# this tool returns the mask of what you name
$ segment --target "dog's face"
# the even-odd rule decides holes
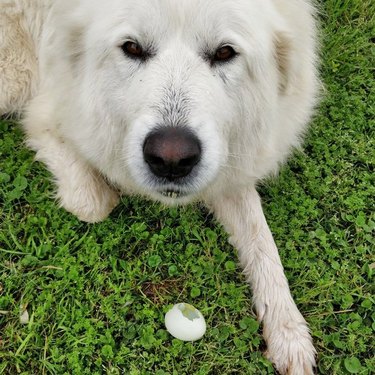
[[[76,15],[71,16],[70,32],[64,43],[72,43],[66,48],[72,51],[66,60],[72,77],[68,93],[74,99],[70,105],[72,115],[64,129],[64,135],[72,140],[83,156],[115,183],[168,203],[190,201],[229,178],[236,178],[236,169],[243,176],[251,178],[251,166],[263,146],[268,121],[264,116],[273,117],[272,107],[277,99],[279,82],[272,25],[266,17],[273,10],[265,12],[268,2],[258,1],[194,0],[179,1],[163,0],[112,0],[107,2],[97,1],[82,1]],[[78,129],[74,123],[78,121],[82,123]]]

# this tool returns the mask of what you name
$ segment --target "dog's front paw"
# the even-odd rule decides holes
[[[105,219],[113,209],[119,203],[119,195],[99,176],[91,176],[80,181],[74,181],[74,183],[68,186],[59,186],[57,197],[60,203],[60,205],[83,221],[91,223],[99,222]]]
[[[266,356],[274,365],[281,375],[313,375],[314,373],[316,351],[313,345],[309,330],[305,321],[296,322],[290,321],[278,326],[267,327],[265,336],[267,343],[267,349]]]

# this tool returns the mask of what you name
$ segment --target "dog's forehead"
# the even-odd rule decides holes
[[[95,0],[96,5],[92,4],[93,15],[95,19],[94,26],[97,25],[103,29],[111,30],[127,28],[141,35],[166,36],[171,33],[179,33],[187,37],[205,36],[209,37],[216,36],[220,38],[221,34],[230,31],[234,31],[238,33],[248,33],[264,27],[264,15],[268,12],[262,12],[262,8],[267,6],[268,0],[180,0],[112,0],[104,2]],[[255,1],[258,6],[251,6]]]

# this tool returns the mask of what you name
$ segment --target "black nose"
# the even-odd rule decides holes
[[[154,175],[173,181],[186,176],[190,174],[193,169],[198,163],[201,157],[201,148],[199,140],[191,131],[186,128],[180,127],[162,127],[150,133],[147,137],[144,143],[143,148],[144,159],[149,166]]]

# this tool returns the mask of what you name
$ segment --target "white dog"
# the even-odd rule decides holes
[[[292,299],[275,244],[263,214],[260,199],[255,189],[256,182],[274,172],[297,144],[314,107],[317,88],[314,11],[309,0],[0,0],[0,113],[24,111],[24,128],[28,137],[28,143],[55,176],[58,198],[64,208],[85,221],[96,222],[104,219],[118,202],[118,192],[141,194],[171,205],[199,200],[206,203],[230,234],[253,291],[254,304],[268,345],[267,355],[281,374],[313,374],[315,352],[307,325]]]

